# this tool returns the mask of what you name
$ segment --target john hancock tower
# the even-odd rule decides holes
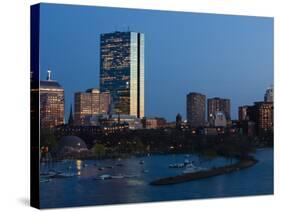
[[[110,92],[111,96],[111,114],[122,114],[135,116],[140,118],[144,117],[144,34],[136,32],[117,32],[101,34],[100,41],[100,88],[101,92]]]

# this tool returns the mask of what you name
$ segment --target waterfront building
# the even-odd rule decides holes
[[[140,118],[144,117],[144,34],[136,32],[118,32],[101,34],[100,41],[100,88],[101,92],[109,92],[111,97],[111,113],[114,114],[131,115]]]
[[[40,83],[39,87],[40,101],[40,127],[43,128],[53,128],[56,126],[64,124],[64,90],[62,86],[56,81],[51,79],[51,70],[47,70],[47,79],[45,80],[41,80]]]
[[[227,120],[231,120],[230,111],[230,99],[225,99],[217,97],[213,98],[209,98],[207,101],[207,109],[208,121],[210,122],[215,113],[219,111],[224,113]]]
[[[219,111],[217,111],[213,114],[211,114],[209,121],[210,126],[215,127],[225,127],[227,126],[227,122],[226,117],[224,113],[225,112]]]
[[[128,128],[133,130],[138,129],[142,129],[143,126],[140,118],[138,118],[135,116],[126,115],[122,114],[96,114],[98,115],[93,115],[85,117],[83,126],[91,126],[108,127],[121,125],[125,124],[128,125]]]
[[[99,122],[101,126],[108,127],[113,126],[117,126],[121,124],[128,124],[129,129],[133,130],[137,129],[141,129],[143,128],[142,123],[140,118],[138,118],[135,116],[120,114],[112,114],[108,115],[104,115],[99,118]]]
[[[187,95],[186,109],[187,111],[187,120],[189,123],[191,127],[195,127],[204,126],[205,124],[206,102],[206,96],[202,94],[194,92],[192,92]]]
[[[93,88],[89,89],[85,92],[79,92],[75,93],[74,102],[75,100],[75,106],[74,121],[76,125],[86,125],[86,119],[94,115],[102,114],[106,114],[109,112],[110,102],[110,96],[108,92],[104,92],[102,93],[98,90],[100,89]]]
[[[254,106],[251,106],[248,108],[249,120],[255,122],[256,128],[259,133],[260,133],[273,130],[273,121],[274,123],[273,116],[273,102],[255,102]]]
[[[267,89],[264,96],[264,101],[267,102],[273,102],[274,96],[273,86],[272,86],[268,88]]]
[[[154,129],[165,128],[167,123],[166,119],[161,117],[145,117],[143,120],[143,124],[144,128],[149,129]]]
[[[94,145],[95,140],[97,140],[105,135],[108,135],[116,133],[123,132],[127,131],[129,129],[129,125],[126,123],[120,123],[119,125],[115,124],[116,125],[106,126],[88,126],[62,125],[55,127],[54,133],[57,138],[60,138],[64,136],[78,136],[84,140],[89,147]]]

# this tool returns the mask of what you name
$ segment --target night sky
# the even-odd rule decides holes
[[[273,18],[260,17],[215,15],[183,12],[167,12],[161,11],[79,6],[71,6],[51,4],[41,4],[40,45],[40,78],[45,80],[48,67],[52,70],[53,79],[58,80],[65,90],[65,116],[68,117],[70,106],[73,102],[75,92],[82,91],[94,87],[99,87],[99,37],[101,33],[127,30],[145,33],[145,116],[163,116],[169,120],[174,120],[177,112],[186,118],[186,94],[193,91],[205,94],[207,98],[218,97],[231,99],[231,119],[237,118],[237,107],[241,105],[248,105],[256,101],[261,101],[267,87],[273,84]]]

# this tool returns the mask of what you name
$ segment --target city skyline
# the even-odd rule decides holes
[[[74,102],[73,97],[74,92],[82,91],[90,87],[99,87],[99,34],[116,31],[115,26],[119,26],[127,20],[129,26],[133,26],[133,31],[139,31],[144,33],[146,37],[145,65],[146,73],[145,82],[146,86],[145,93],[145,100],[146,116],[157,116],[164,117],[168,120],[174,120],[178,112],[185,118],[185,97],[187,93],[194,91],[205,94],[209,98],[218,97],[231,99],[231,118],[237,119],[238,106],[251,104],[253,102],[262,100],[266,88],[273,83],[272,38],[272,18],[243,17],[203,14],[169,12],[165,15],[162,11],[150,12],[150,11],[95,7],[91,8],[66,6],[62,5],[55,8],[47,4],[43,4],[42,11],[42,31],[41,50],[42,54],[40,72],[42,80],[48,67],[52,68],[54,77],[65,89],[65,118],[69,115],[70,104]],[[169,31],[160,23],[160,19],[171,17],[171,24],[179,16],[194,28],[183,29],[179,27]],[[98,24],[91,28],[91,23],[107,15],[114,18],[111,24],[107,23],[102,26]],[[137,15],[129,20],[120,13],[125,10],[127,15],[131,12]],[[67,25],[63,31],[57,30],[63,20]],[[154,23],[159,23],[159,30],[155,31],[151,28]],[[222,17],[227,24],[234,24],[231,29],[221,22]],[[77,20],[73,23],[73,18],[67,15],[74,12]],[[145,20],[151,20],[151,24],[144,25]],[[217,47],[210,42],[206,39],[217,42]],[[79,43],[68,46],[72,40]],[[87,21],[80,26],[78,25],[82,20]],[[203,36],[201,32],[207,33],[211,36]],[[48,40],[50,36],[57,39]],[[54,17],[48,16],[50,11]],[[179,40],[170,42],[172,38]],[[210,20],[211,27],[207,26]],[[222,32],[216,30],[221,28]],[[71,20],[66,20],[67,16]]]

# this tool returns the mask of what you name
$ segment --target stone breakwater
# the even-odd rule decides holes
[[[202,179],[216,176],[230,173],[244,169],[248,168],[254,165],[259,161],[253,158],[248,158],[246,159],[242,159],[236,163],[232,165],[222,166],[224,167],[219,167],[207,170],[200,171],[191,173],[183,174],[175,176],[164,178],[159,179],[151,182],[150,185],[154,185],[158,186],[161,185],[165,185],[176,184],[190,181]]]

